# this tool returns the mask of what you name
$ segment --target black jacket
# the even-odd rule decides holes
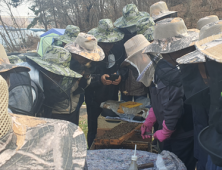
[[[123,80],[127,71],[127,70],[122,68],[120,72],[119,68],[121,64],[124,60],[126,55],[125,53],[125,49],[123,45],[124,41],[122,40],[114,45],[114,47],[110,50],[110,54],[114,54],[115,58],[115,64],[112,68],[107,68],[108,60],[108,56],[105,57],[105,59],[97,63],[97,66],[95,71],[92,75],[91,73],[92,79],[91,84],[86,88],[85,93],[85,100],[87,105],[95,105],[100,106],[101,102],[103,102],[109,100],[118,100],[118,92],[119,86],[113,85],[109,85],[107,86],[102,84],[101,80],[101,76],[105,74],[109,74],[110,75],[115,73],[120,74]]]
[[[104,60],[98,63],[96,70],[92,75],[91,73],[92,79],[91,84],[87,88],[85,91],[85,100],[87,105],[95,105],[99,106],[102,102],[109,100],[118,100],[118,96],[119,84],[118,86],[112,85],[106,86],[102,84],[101,80],[101,76],[104,74],[112,74],[118,72],[119,75],[121,75],[121,82],[125,82],[128,76],[128,68],[126,67],[120,68],[121,63],[125,60],[126,56],[125,48],[123,44],[137,34],[136,33],[132,34],[127,31],[127,29],[120,29],[124,34],[124,38],[120,41],[116,43],[115,44],[113,48],[111,49],[110,54],[114,54],[116,62],[114,66],[112,68],[108,69],[107,70],[106,64],[108,60],[107,55]]]
[[[180,71],[164,60],[162,60],[157,64],[155,72],[154,79],[155,85],[153,82],[149,88],[150,90],[151,100],[155,115],[159,125],[159,129],[162,129],[162,124],[164,119],[166,125],[169,130],[175,130],[171,137],[174,138],[184,138],[189,137],[193,135],[193,125],[192,110],[191,106],[184,104],[184,93],[182,84],[179,81]]]

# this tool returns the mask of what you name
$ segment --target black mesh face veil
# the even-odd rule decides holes
[[[181,79],[183,86],[186,99],[185,103],[188,104],[193,105],[197,105],[202,107],[209,108],[210,103],[209,84],[208,86],[209,78],[206,67],[206,63],[195,63],[193,64],[183,64],[179,65],[181,72]]]
[[[216,123],[217,122],[222,121],[222,99],[221,95],[222,91],[222,63],[219,63],[209,59],[207,59],[206,64],[207,68],[210,78],[209,87],[210,85],[210,101],[211,99],[210,105],[209,124],[210,125],[215,125]]]
[[[66,77],[54,74],[47,71],[43,69],[40,70],[43,76],[43,84],[45,97],[44,106],[44,117],[51,117],[51,112],[55,104],[61,108],[62,109],[67,109],[70,105],[70,110],[71,108],[71,103],[70,99],[71,89],[77,79],[75,79],[71,77]]]
[[[165,60],[161,58],[161,55],[153,54],[148,53],[154,65],[155,69],[154,80],[158,79],[157,78],[161,80],[162,83],[166,86],[173,86],[180,87],[182,85],[180,77],[180,73],[179,69],[175,66],[174,66]]]
[[[31,80],[28,72],[23,72],[15,73],[17,72],[13,72],[10,74],[10,78],[9,97],[9,106],[10,110],[14,113],[32,116],[35,116],[35,114],[33,110],[32,111],[35,100],[35,89],[32,89],[31,84]]]

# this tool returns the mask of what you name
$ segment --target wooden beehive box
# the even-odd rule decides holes
[[[107,138],[103,139],[97,138],[94,140],[94,144],[97,145],[120,145],[125,141],[127,140],[135,134],[135,130],[139,130],[142,124],[138,124],[136,127],[129,132],[125,134],[118,138],[114,139],[113,138],[111,139]],[[103,134],[108,133],[109,133],[109,130],[108,130]],[[126,125],[127,123],[123,123],[123,127],[124,125],[124,124]]]
[[[97,133],[97,137],[99,137],[103,135],[106,131],[110,130],[115,127],[122,123],[124,123],[124,121],[120,120],[112,120],[112,122],[108,120],[104,117],[100,115],[98,118],[98,124]]]

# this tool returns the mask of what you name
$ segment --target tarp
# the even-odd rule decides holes
[[[131,156],[134,154],[134,150],[126,149],[102,149],[100,150],[88,150],[87,153],[87,157],[86,159],[88,170],[96,170],[100,169],[113,170],[117,169],[120,170],[124,170],[129,169],[130,164],[131,160]],[[147,164],[148,163],[153,163],[155,167],[149,168],[144,168],[144,170],[186,170],[186,168],[182,161],[174,154],[168,151],[163,151],[159,154],[157,154],[145,151],[139,151],[139,149],[136,153],[137,158],[138,156],[137,165]]]
[[[46,50],[48,46],[50,46],[52,43],[54,38],[59,36],[58,34],[52,33],[50,34],[49,34],[41,38],[40,41],[37,51],[40,56],[42,57]]]
[[[0,138],[1,148],[1,155],[0,170],[7,170],[5,169],[13,170],[17,169],[28,170],[28,169],[49,170],[59,169],[66,170],[83,170],[85,164],[87,152],[87,145],[84,133],[78,126],[70,122],[61,120],[49,119],[40,118],[13,114],[10,114],[12,121],[12,127],[4,136]]]
[[[49,30],[48,31],[41,35],[39,36],[42,37],[43,37],[52,33],[59,35],[63,35],[65,31],[65,29],[61,29],[53,28]]]

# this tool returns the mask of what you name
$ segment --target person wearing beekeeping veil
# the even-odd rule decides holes
[[[118,95],[119,83],[122,81],[124,72],[119,72],[119,67],[121,63],[125,58],[125,53],[124,49],[121,45],[117,45],[124,39],[124,34],[118,29],[114,27],[112,21],[109,19],[101,19],[98,24],[98,27],[92,29],[87,33],[94,36],[97,40],[99,45],[103,50],[105,54],[105,58],[101,61],[96,63],[96,68],[95,72],[91,74],[92,79],[91,83],[87,89],[86,88],[85,99],[87,107],[88,121],[88,146],[90,147],[96,135],[97,131],[97,119],[101,112],[100,104],[108,100],[118,100]],[[114,75],[115,75],[114,79],[109,79]]]
[[[8,86],[5,80],[0,75],[0,158],[0,170],[11,169],[79,169],[79,170],[83,169],[85,165],[86,149],[87,149],[85,137],[83,131],[77,126],[72,123],[64,121],[57,120],[32,117],[22,115],[8,114]]]

